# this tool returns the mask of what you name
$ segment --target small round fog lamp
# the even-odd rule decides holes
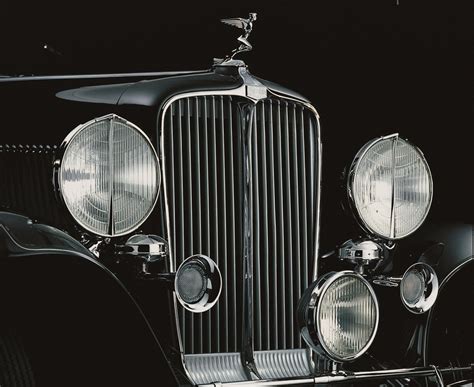
[[[409,267],[404,274],[400,284],[400,295],[403,303],[409,311],[415,314],[420,314],[429,310],[435,303],[438,293],[438,279],[436,274],[432,267],[424,263],[416,263]]]
[[[222,284],[222,280],[220,272],[217,266],[209,257],[202,255],[193,255],[186,259],[179,267],[176,273],[175,280],[175,293],[178,300],[184,308],[192,312],[199,313],[209,310],[217,301],[220,295]]]

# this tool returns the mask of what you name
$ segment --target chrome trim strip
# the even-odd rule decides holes
[[[240,382],[203,384],[199,387],[242,387],[249,386],[256,387],[310,385],[355,382],[380,380],[421,377],[437,376],[438,373],[467,372],[472,372],[472,366],[460,367],[438,368],[434,366],[420,367],[406,368],[383,370],[350,372],[337,372],[325,375],[311,377],[268,380],[263,380]]]
[[[242,108],[243,136],[243,180],[244,184],[243,195],[243,233],[244,237],[243,248],[244,280],[243,327],[241,360],[245,370],[249,379],[253,379],[253,375],[259,376],[255,363],[253,354],[254,350],[253,302],[253,275],[254,253],[252,247],[254,234],[253,225],[253,203],[254,197],[253,193],[252,156],[253,145],[252,140],[255,129],[256,115],[256,110],[255,103],[251,105],[247,105]]]
[[[182,71],[154,72],[132,73],[125,73],[103,74],[93,74],[63,75],[27,76],[23,76],[1,77],[0,82],[23,81],[33,81],[56,80],[90,79],[113,78],[143,77],[156,76],[177,76],[182,75],[193,74],[206,73],[210,71],[206,70],[194,70],[192,71]]]

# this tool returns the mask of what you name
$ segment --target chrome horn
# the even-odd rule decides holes
[[[439,285],[438,278],[433,268],[427,264],[418,262],[412,265],[405,271],[400,283],[400,296],[403,304],[409,311],[415,314],[422,314],[429,310],[434,304],[437,298]]]
[[[181,263],[176,272],[174,282],[174,289],[177,299],[184,308],[195,313],[201,313],[210,309],[217,301],[220,295],[222,287],[222,279],[221,274],[216,264],[209,257],[197,254],[189,257]]]

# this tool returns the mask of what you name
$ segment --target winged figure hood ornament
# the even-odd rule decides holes
[[[243,30],[242,35],[237,39],[240,43],[239,47],[235,48],[230,55],[223,59],[221,63],[223,63],[232,60],[234,56],[242,52],[251,51],[253,47],[252,46],[248,39],[252,31],[253,26],[253,22],[257,19],[257,13],[250,13],[248,19],[240,18],[233,18],[221,19],[221,22],[228,25],[236,27]]]

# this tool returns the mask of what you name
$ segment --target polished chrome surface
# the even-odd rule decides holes
[[[249,380],[248,376],[245,368],[242,363],[240,353],[212,353],[210,354],[203,354],[185,355],[187,369],[193,381],[197,384],[211,383],[215,381],[222,382],[236,382]],[[255,364],[262,380],[276,379],[293,378],[311,375],[311,371],[308,353],[307,349],[294,349],[290,350],[256,351],[254,355]],[[255,376],[251,379],[258,379]]]
[[[297,320],[301,335],[307,344],[319,355],[327,357],[337,362],[351,361],[356,359],[366,352],[375,338],[378,326],[379,316],[378,302],[374,292],[370,285],[361,275],[351,271],[343,271],[341,272],[331,272],[324,275],[314,282],[304,293],[298,305]],[[364,344],[354,352],[344,353],[329,342],[327,332],[334,332],[344,326],[341,316],[334,315],[338,309],[334,306],[330,316],[337,321],[337,327],[328,326],[327,318],[324,322],[321,314],[325,312],[322,307],[323,303],[327,302],[327,294],[334,284],[339,283],[344,287],[348,281],[357,281],[365,290],[367,296],[363,305],[373,303],[371,309],[374,316],[363,314],[358,317],[357,311],[348,311],[351,306],[351,302],[350,297],[354,297],[354,293],[350,291],[343,292],[343,301],[346,311],[352,315],[349,323],[355,329],[362,329],[362,325],[365,324],[371,328],[371,332],[362,343]],[[335,336],[347,340],[349,335],[340,332]],[[330,304],[337,303],[339,299],[335,298]],[[344,343],[341,340],[340,346]]]
[[[356,240],[358,241],[349,240],[344,243],[338,250],[338,255],[340,259],[347,260],[353,263],[358,264],[368,264],[371,262],[376,261],[383,258],[383,250],[381,246],[375,242],[369,239]]]
[[[245,380],[247,380],[246,372],[241,362],[241,355],[237,352],[232,352],[230,353],[215,353],[205,354],[185,355],[185,361],[188,372],[194,382],[199,385],[215,381],[222,382],[235,382]]]
[[[257,13],[250,13],[248,19],[240,18],[234,18],[220,19],[223,23],[243,30],[243,34],[237,39],[240,43],[239,47],[233,50],[231,54],[226,57],[223,61],[224,62],[232,60],[234,56],[242,52],[251,51],[253,47],[248,40],[253,28],[253,23],[257,18]]]
[[[137,234],[130,237],[126,242],[119,254],[124,254],[136,256],[141,258],[148,262],[153,262],[158,260],[164,257],[168,254],[168,243],[162,238],[158,236],[154,235]]]
[[[341,371],[317,376],[270,380],[261,380],[223,383],[217,382],[215,383],[201,384],[200,387],[241,387],[250,386],[257,387],[282,386],[321,385],[341,383],[356,383],[367,382],[377,380],[404,379],[426,377],[436,376],[439,374],[458,372],[472,372],[473,366],[439,368],[430,366],[428,367],[418,367],[380,370],[349,372],[345,372]]]
[[[311,370],[310,355],[307,349],[291,349],[287,350],[255,351],[254,356],[255,364],[262,379],[277,379],[297,377],[306,376],[311,374]]]
[[[199,316],[190,316],[180,308],[177,320],[183,353],[243,352],[242,340],[248,340],[251,350],[300,348],[301,343],[292,318],[289,314],[272,315],[287,296],[297,300],[315,272],[317,250],[320,161],[320,142],[317,115],[314,108],[299,101],[269,94],[269,98],[259,99],[249,94],[245,85],[238,89],[216,93],[204,92],[174,97],[165,105],[162,116],[161,151],[163,162],[165,197],[170,244],[171,270],[188,254],[203,253],[216,260],[222,271],[223,289],[221,299],[212,310]],[[251,173],[251,206],[247,205],[247,213],[255,212],[251,219],[252,233],[246,236],[243,231],[244,161],[243,142],[245,122],[255,115],[254,123],[248,132]],[[257,318],[255,306],[247,310],[255,332],[243,332],[243,281],[246,277],[255,291],[247,293],[253,300],[258,298],[263,315]],[[265,239],[256,258],[252,250],[253,271],[244,265],[243,244],[245,239]],[[277,233],[282,234],[286,237],[294,239],[298,229],[302,239],[290,253],[287,262],[282,257],[269,255],[278,253],[278,247],[285,254]],[[282,176],[281,166],[276,157],[276,153],[285,154],[284,167],[293,172],[295,167],[287,165],[288,161],[300,163],[291,186]],[[298,199],[298,210],[293,212],[292,218],[280,216],[281,207],[292,196]],[[289,275],[288,267],[292,265],[294,288],[288,294],[277,280]],[[265,194],[255,203],[255,180]],[[269,324],[278,328],[268,340],[263,338]],[[292,238],[285,229],[291,221],[297,221]],[[272,215],[278,216],[278,231],[269,227]],[[245,106],[251,111],[246,121],[241,119]],[[276,192],[276,179],[284,189]],[[261,205],[265,202],[271,207],[268,211]],[[266,264],[272,271],[261,270]],[[281,137],[291,140],[282,144]],[[293,341],[280,339],[293,336]],[[298,156],[290,154],[296,148]],[[248,359],[248,354],[243,356],[244,362]],[[274,321],[283,317],[286,321]],[[266,177],[265,185],[260,181]],[[299,255],[298,261],[292,254]],[[272,285],[266,289],[263,284]],[[293,123],[294,112],[297,118]]]
[[[246,96],[256,102],[257,101],[267,98],[269,93],[267,88],[259,81],[250,75],[246,66],[239,66],[238,68],[239,74],[243,81],[246,92]]]
[[[202,313],[212,308],[218,300],[222,289],[222,277],[218,266],[207,256],[201,254],[197,254],[187,258],[182,262],[177,271],[175,277],[175,292],[177,299],[184,308],[189,311],[195,313]],[[184,293],[196,293],[198,290],[198,294],[190,300],[191,296]],[[184,285],[179,281],[185,281]],[[196,289],[198,287],[201,289]]]
[[[432,267],[424,263],[415,263],[406,270],[400,283],[400,295],[403,305],[411,312],[415,314],[419,314],[427,312],[432,307],[436,301],[438,294],[439,285],[436,273]]]

